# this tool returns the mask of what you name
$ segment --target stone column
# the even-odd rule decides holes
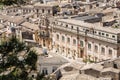
[[[98,60],[100,60],[101,56],[100,58],[101,52],[101,44],[99,44],[98,47]]]
[[[108,46],[105,46],[105,59],[108,59],[109,52],[108,51]]]

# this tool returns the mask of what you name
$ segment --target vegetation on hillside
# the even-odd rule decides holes
[[[24,4],[29,1],[31,0],[0,0],[0,4],[7,5],[11,5],[15,4],[19,5]]]
[[[30,47],[25,45],[25,43],[19,41],[16,37],[11,37],[13,38],[8,39],[10,40],[4,41],[0,44],[0,80],[34,80],[32,79],[34,78],[29,75],[33,72],[31,71],[35,71],[38,74],[36,70],[37,69],[36,67],[37,57],[36,52],[30,49]],[[42,80],[43,76],[39,75],[38,75],[36,80]]]

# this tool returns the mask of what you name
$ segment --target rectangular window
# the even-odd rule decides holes
[[[71,26],[71,29],[73,29],[73,26]]]
[[[59,35],[57,33],[57,40],[59,40]]]
[[[101,32],[99,32],[99,35],[101,35]]]
[[[79,27],[77,27],[77,31],[79,31]]]
[[[42,69],[42,74],[47,75],[48,73],[47,68],[43,68],[45,69]]]
[[[50,10],[48,10],[48,14],[50,14]]]
[[[88,43],[88,49],[91,50],[91,45],[92,44]]]
[[[109,49],[109,56],[112,56],[112,51],[113,50]]]
[[[107,37],[110,35],[106,34]]]
[[[96,44],[94,50],[97,54],[98,50],[98,46]]]
[[[62,36],[62,42],[66,41],[65,40],[64,36]]]
[[[66,29],[68,26],[69,25],[66,25]]]
[[[103,46],[101,49],[101,54],[105,54],[105,48]]]
[[[112,37],[113,38],[115,38],[114,34]]]
[[[53,73],[56,69],[57,71],[57,67],[53,67],[52,71]]]
[[[73,45],[76,45],[76,41],[77,40],[73,39]]]
[[[70,43],[70,38],[67,38],[67,43]]]
[[[104,36],[104,33],[101,34]]]
[[[43,68],[42,72],[43,76],[45,74],[44,70]]]
[[[46,76],[48,73],[48,71],[46,69],[45,72]]]
[[[44,13],[44,9],[42,9],[42,13]]]
[[[84,44],[83,41],[80,41],[80,45],[82,48]]]

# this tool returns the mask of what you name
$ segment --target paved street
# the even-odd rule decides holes
[[[74,62],[74,61],[79,63],[83,63],[81,59],[77,59],[75,60],[67,58],[64,56],[59,54],[61,53],[57,52],[56,52],[52,50],[48,52],[50,53],[49,54],[53,56],[58,56],[63,58],[69,61],[70,62]]]
[[[62,58],[66,59],[69,63],[76,62],[80,63],[80,64],[84,62],[80,59],[79,58],[75,60],[71,59],[68,58],[62,55],[58,52],[56,52],[52,50],[51,50],[49,51],[48,52],[49,56],[58,57],[58,58]],[[34,48],[38,54],[41,54],[43,49],[42,48],[34,47]]]

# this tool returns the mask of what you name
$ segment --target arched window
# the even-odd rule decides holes
[[[56,38],[58,41],[59,39],[59,35],[57,33]]]
[[[67,41],[67,43],[70,43],[70,38],[68,36]]]
[[[88,43],[88,50],[91,50],[91,45],[92,44]]]
[[[112,51],[113,50],[109,49],[109,56],[112,56]]]
[[[64,42],[65,41],[65,37],[63,35],[62,37],[62,42]]]
[[[80,46],[83,47],[84,45],[83,41],[80,41]]]
[[[104,56],[105,52],[105,48],[103,46],[101,49],[101,54],[103,54]]]
[[[94,50],[97,54],[98,50],[98,46],[96,44]]]
[[[48,10],[48,14],[50,14],[50,10]]]
[[[43,68],[42,70],[42,74],[47,75],[48,73],[47,68]]]
[[[76,41],[77,40],[73,39],[73,45],[76,45]]]
[[[44,13],[44,9],[42,9],[42,13]]]

